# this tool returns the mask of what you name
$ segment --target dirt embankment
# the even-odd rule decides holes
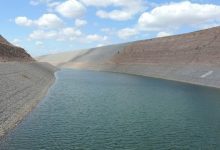
[[[126,73],[161,78],[209,86],[220,88],[220,27],[216,27],[204,30],[181,35],[138,41],[124,44],[106,46],[92,49],[84,55],[79,55],[65,61],[65,57],[59,60],[59,62],[63,62],[61,67],[66,68],[73,68],[88,69],[106,71]],[[44,57],[44,61],[49,62],[51,56]],[[58,53],[55,58],[61,58]]]
[[[11,129],[17,125],[24,117],[26,115],[37,105],[40,100],[42,100],[50,86],[52,85],[55,79],[54,73],[57,69],[55,67],[47,63],[39,63],[34,60],[24,49],[14,46],[2,37],[0,35],[0,138]]]
[[[210,29],[191,33],[187,34],[155,39],[136,42],[124,48],[124,50],[119,55],[115,55],[112,60],[118,64],[158,64],[156,65],[165,64],[172,65],[179,64],[183,65],[195,63],[193,64],[211,64],[215,65],[220,64],[220,27],[216,28]]]
[[[19,123],[23,118],[26,115],[31,111],[33,107],[35,107],[38,102],[43,99],[48,89],[53,83],[55,79],[54,74],[55,68],[48,64],[42,63],[43,64],[34,62],[30,63],[8,62],[0,64],[0,103],[0,137],[2,136]]]

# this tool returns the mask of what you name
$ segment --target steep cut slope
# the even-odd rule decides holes
[[[0,62],[3,61],[33,61],[33,58],[27,53],[26,52],[23,48],[17,47],[8,42],[7,40],[0,35]]]
[[[39,63],[33,60],[31,56],[25,52],[23,48],[16,47],[11,44],[5,39],[2,37],[0,37],[0,139],[4,135],[11,129],[17,125],[23,118],[26,115],[32,110],[45,95],[47,91],[54,81],[55,80],[54,73],[56,70],[56,68],[47,63]]]
[[[133,44],[128,46],[124,48],[123,52],[113,58],[114,63],[119,63],[148,64],[187,64],[191,63],[204,64],[220,64],[220,27],[216,28],[210,29],[192,33],[188,34],[168,37],[142,41],[133,43]]]
[[[186,34],[154,39],[133,42],[125,44],[115,45],[91,49],[83,55],[76,57],[68,61],[63,61],[61,67],[68,68],[78,68],[107,71],[118,72],[141,75],[180,81],[216,87],[220,87],[220,27],[213,28],[195,32]]]

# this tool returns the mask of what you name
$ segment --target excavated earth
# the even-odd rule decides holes
[[[48,62],[54,64],[53,60],[60,63],[55,64],[56,65],[65,68],[71,68],[90,69],[95,70],[116,72],[133,74],[179,81],[184,82],[220,88],[220,27],[217,27],[208,29],[186,34],[167,37],[153,39],[133,42],[124,44],[113,45],[86,50],[77,54],[77,52],[71,52],[75,54],[67,53],[68,61],[65,57],[65,53],[60,54],[50,55],[38,58],[39,61]]]
[[[50,86],[52,85],[55,79],[54,74],[56,68],[51,65],[47,63],[39,63],[34,60],[25,50],[19,47],[14,46],[1,36],[0,37],[0,138],[13,128],[37,105],[40,100],[42,100]]]

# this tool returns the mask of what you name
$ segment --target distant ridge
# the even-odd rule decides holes
[[[34,59],[22,48],[15,46],[9,42],[2,36],[0,34],[0,62],[3,61],[34,61]]]

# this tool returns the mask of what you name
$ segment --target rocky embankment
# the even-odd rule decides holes
[[[49,59],[54,58],[59,59],[60,65],[57,65],[66,68],[75,68],[96,70],[117,72],[141,75],[179,81],[220,88],[220,27],[213,28],[186,34],[166,37],[133,42],[125,44],[105,46],[105,47],[96,48],[84,51],[84,54],[75,55],[67,61],[59,56],[60,54],[46,56],[43,60],[38,60],[53,63]]]
[[[43,99],[49,88],[53,83],[55,79],[54,74],[56,68],[47,63],[39,63],[35,61],[30,55],[26,53],[24,49],[14,46],[2,37],[0,37],[0,138],[11,129],[17,125],[38,103],[39,101]]]
[[[15,61],[20,61],[24,62],[25,61],[34,61],[34,59],[22,48],[15,46],[10,43],[4,38],[0,35],[0,62]]]

